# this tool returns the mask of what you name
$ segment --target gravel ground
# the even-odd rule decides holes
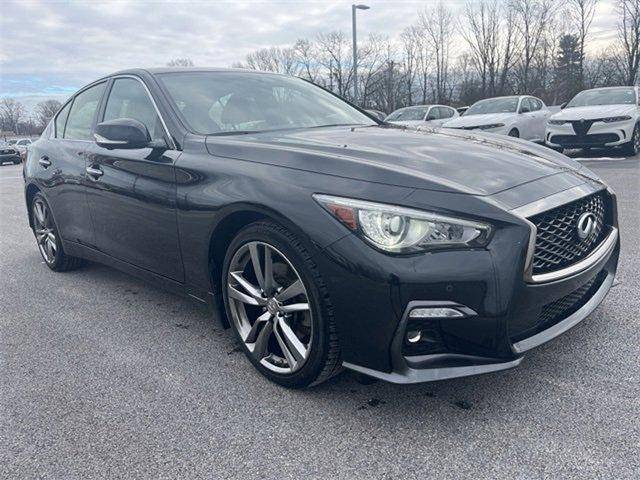
[[[565,335],[530,353],[518,369],[478,377],[411,386],[378,383],[363,386],[348,372],[317,388],[302,392],[286,390],[264,381],[237,349],[230,332],[222,329],[206,310],[188,300],[154,288],[110,268],[93,264],[79,271],[60,274],[51,273],[42,262],[26,221],[19,166],[0,166],[0,478],[18,478],[350,478],[640,478],[640,274],[640,162],[637,158],[600,160],[593,154],[584,162],[612,185],[619,195],[623,247],[619,275],[620,282],[590,318]]]

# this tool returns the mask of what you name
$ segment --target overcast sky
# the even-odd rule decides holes
[[[62,2],[56,1],[2,0],[0,10],[0,97],[65,96],[98,77],[123,68],[161,66],[174,57],[189,57],[199,66],[229,66],[234,62],[243,60],[246,54],[261,47],[290,45],[299,37],[312,37],[319,31],[341,30],[351,32],[350,1],[338,0],[312,1],[223,0],[172,2],[131,0]],[[368,0],[371,9],[358,14],[358,32],[361,39],[374,32],[393,38],[416,19],[416,14],[434,1]],[[612,7],[613,0],[600,0],[593,28],[593,39],[589,46],[591,51],[599,51],[615,34],[615,17]],[[448,0],[446,4],[459,13],[466,0]]]

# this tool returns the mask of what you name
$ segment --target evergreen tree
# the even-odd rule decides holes
[[[580,49],[580,43],[578,37],[574,35],[567,34],[562,36],[559,42],[555,68],[556,99],[560,101],[569,101],[581,88],[581,67],[583,59]]]

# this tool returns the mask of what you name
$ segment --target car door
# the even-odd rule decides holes
[[[120,118],[130,118],[140,121],[148,130],[152,139],[164,141],[168,148],[106,149],[92,142],[87,151],[87,170],[91,182],[87,189],[87,195],[94,226],[96,244],[99,250],[115,258],[177,281],[183,281],[184,275],[179,244],[176,214],[176,188],[174,162],[179,153],[172,148],[172,141],[147,88],[139,77],[124,76],[113,79],[109,87],[109,92],[100,116],[100,122]]]
[[[546,126],[548,119],[551,115],[551,113],[546,106],[540,99],[534,97],[530,97],[530,103],[532,104],[535,121],[534,132],[535,130],[535,139],[543,140],[544,138]]]
[[[520,138],[530,140],[535,137],[535,115],[532,111],[533,106],[527,96],[521,99],[518,118],[518,127]]]
[[[39,143],[37,151],[32,152],[37,162],[35,175],[42,187],[52,210],[60,236],[65,240],[90,246],[94,246],[94,235],[86,196],[85,149],[91,142],[91,133],[107,82],[103,81],[81,91],[62,108],[55,118],[53,131],[50,137]]]

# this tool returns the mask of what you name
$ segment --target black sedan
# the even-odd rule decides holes
[[[617,268],[619,245],[615,194],[591,172],[560,154],[525,141],[478,133],[433,129],[414,131],[386,125],[323,89],[301,79],[267,73],[213,69],[140,69],[120,72],[98,80],[73,95],[30,149],[24,172],[29,221],[46,265],[56,272],[76,268],[86,260],[103,262],[209,304],[235,332],[249,360],[266,377],[286,387],[306,387],[324,381],[344,368],[396,383],[420,382],[490,372],[517,366],[527,351],[570,329],[596,308],[611,287]]]

